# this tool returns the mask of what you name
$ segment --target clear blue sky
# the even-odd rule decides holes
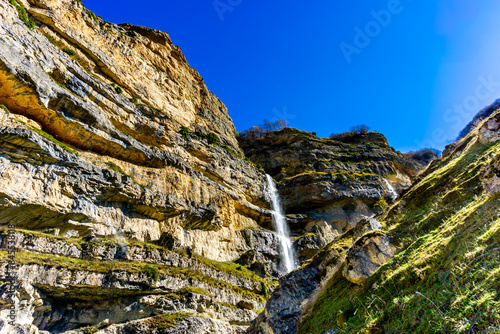
[[[386,135],[391,145],[403,151],[431,146],[442,149],[479,110],[500,96],[500,26],[498,22],[500,3],[494,0],[439,0],[343,1],[321,0],[310,3],[304,2],[249,0],[188,0],[176,1],[82,0],[87,8],[113,23],[128,22],[169,32],[174,43],[180,46],[191,65],[200,72],[208,86],[226,105],[237,129],[241,131],[258,124],[264,119],[286,118],[291,126],[325,137],[363,122]]]

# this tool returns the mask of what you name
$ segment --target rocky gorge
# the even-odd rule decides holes
[[[0,333],[280,333],[313,332],[308,323],[318,321],[323,332],[360,329],[353,305],[331,315],[321,306],[335,282],[347,289],[346,296],[356,296],[360,290],[374,286],[376,277],[394,263],[404,264],[401,256],[412,244],[408,238],[416,233],[396,228],[400,220],[409,223],[420,216],[414,211],[435,194],[431,187],[443,183],[439,200],[446,204],[466,201],[461,191],[473,183],[476,194],[485,193],[482,204],[498,201],[498,112],[492,112],[458,142],[449,146],[441,159],[427,152],[410,156],[394,150],[382,134],[374,132],[353,132],[341,138],[319,138],[315,134],[288,127],[256,138],[239,136],[223,102],[213,94],[167,33],[144,27],[106,22],[84,7],[79,0],[0,0],[0,228]],[[274,180],[297,259],[296,269],[287,274],[266,188],[268,175]],[[463,184],[447,170],[463,159],[476,166]],[[369,330],[381,330],[374,320]],[[432,220],[433,211],[424,216]]]

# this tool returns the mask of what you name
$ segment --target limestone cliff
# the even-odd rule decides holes
[[[36,24],[32,29],[22,22],[16,9],[7,1],[0,1],[0,101],[11,113],[2,115],[2,165],[0,222],[33,229],[57,228],[62,232],[75,229],[82,237],[92,233],[107,237],[120,229],[128,238],[144,241],[158,241],[164,232],[177,240],[177,245],[189,248],[195,253],[216,260],[231,260],[250,248],[240,229],[258,229],[257,221],[269,219],[261,207],[266,205],[262,197],[263,174],[253,165],[245,161],[235,138],[235,129],[224,105],[208,90],[198,72],[189,66],[179,48],[173,44],[166,33],[125,24],[119,26],[104,21],[87,10],[77,1],[20,1]],[[180,134],[181,127],[186,127],[188,132]]]
[[[240,138],[240,143],[247,157],[264,168],[266,172],[278,180],[278,188],[291,230],[298,238],[294,243],[301,260],[307,260],[336,236],[355,226],[358,221],[380,212],[386,202],[390,202],[411,185],[412,179],[428,165],[416,162],[390,147],[385,137],[378,133],[353,133],[338,140],[319,138],[313,134],[291,128],[286,128],[280,131],[271,132],[260,138]]]
[[[466,261],[452,264],[467,273],[469,264],[482,273],[469,277],[489,283],[487,310],[498,313],[498,296],[490,292],[499,287],[478,266],[483,255],[491,260],[493,273],[499,268],[484,250],[498,250],[497,215],[500,169],[498,155],[499,113],[491,111],[475,120],[480,125],[455,144],[449,146],[439,161],[432,152],[406,156],[390,147],[384,135],[377,133],[352,133],[327,140],[293,128],[267,133],[261,138],[240,138],[224,105],[208,88],[166,33],[143,27],[108,23],[85,8],[79,0],[0,0],[0,297],[0,332],[89,334],[154,333],[283,333],[349,330],[377,330],[389,315],[378,309],[364,312],[350,297],[383,307],[369,295],[381,285],[390,293],[379,298],[395,312],[405,312],[406,296],[400,295],[393,302],[391,284],[415,284],[433,273],[434,255],[449,256],[433,237],[439,234],[452,245],[451,233],[463,220],[479,246],[468,244],[465,256],[474,258],[474,266]],[[272,213],[264,192],[267,173],[275,179],[299,258],[298,268],[284,277],[280,254],[280,238],[273,232]],[[469,320],[471,329],[498,328],[497,318],[476,318],[477,297],[470,309],[454,294],[438,307],[444,313],[456,304],[467,311],[458,315]],[[451,286],[445,279],[455,269],[441,268],[435,278]],[[442,328],[462,328],[458,320]],[[424,260],[420,261],[421,242],[425,244]],[[395,330],[409,328],[389,321]],[[8,324],[14,311],[15,325]],[[431,316],[428,323],[439,321]]]
[[[266,275],[279,273],[278,241],[274,233],[258,226],[270,220],[268,205],[262,194],[264,174],[253,164],[245,160],[236,140],[234,127],[223,103],[208,90],[198,72],[189,66],[179,47],[175,46],[166,33],[129,24],[115,25],[98,18],[78,1],[66,0],[0,1],[0,225],[13,225],[9,232],[15,242],[8,243],[5,230],[1,244],[0,332],[9,333],[14,329],[7,324],[7,301],[16,301],[17,319],[24,329],[56,333],[85,328],[86,333],[106,328],[114,333],[159,331],[178,332],[241,332],[257,314],[275,283]],[[250,251],[254,252],[254,268],[263,278],[231,261]],[[15,251],[17,284],[2,284],[8,278],[7,251]]]

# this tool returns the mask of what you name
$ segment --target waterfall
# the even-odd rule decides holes
[[[281,250],[281,259],[285,266],[286,272],[287,274],[296,268],[296,258],[292,243],[289,237],[289,231],[281,206],[278,192],[275,183],[271,176],[266,174],[267,184],[265,190],[265,194],[270,201],[271,201],[273,218],[274,225],[280,242]]]
[[[389,182],[387,179],[384,179],[384,181],[388,188],[391,195],[391,197],[393,201],[396,200],[399,195],[398,194],[394,188]]]

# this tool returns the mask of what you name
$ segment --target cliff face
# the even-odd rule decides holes
[[[405,156],[391,148],[383,135],[376,133],[353,133],[330,140],[288,127],[256,139],[238,138],[225,106],[210,91],[166,33],[128,24],[117,25],[101,20],[76,0],[0,0],[0,227],[0,334],[16,331],[34,333],[241,333],[249,331],[282,333],[309,332],[343,329],[355,331],[384,329],[384,320],[396,331],[408,328],[380,310],[395,303],[391,310],[415,326],[415,320],[406,314],[407,295],[421,281],[428,285],[440,279],[452,290],[445,298],[436,291],[441,313],[452,310],[443,331],[461,327],[460,319],[467,318],[473,329],[499,329],[498,318],[476,317],[476,311],[454,312],[469,307],[452,287],[458,284],[460,295],[468,280],[487,283],[481,291],[489,295],[483,314],[498,314],[495,275],[487,276],[480,259],[486,258],[492,272],[498,271],[498,260],[488,252],[498,249],[499,137],[499,112],[486,114],[477,128],[460,141],[448,147],[442,160],[436,160],[423,172],[434,155]],[[301,267],[282,277],[279,237],[274,233],[268,200],[264,195],[266,172],[276,180]],[[474,260],[475,275],[468,270],[469,262],[460,259],[442,268],[434,257],[446,258],[451,250]],[[364,313],[352,297],[379,308]],[[382,285],[389,294],[378,292],[383,305],[373,299],[372,289]],[[468,246],[456,250],[451,235]],[[16,327],[8,324],[14,303]],[[483,307],[472,291],[469,303]],[[445,277],[466,273],[452,284]],[[425,323],[437,323],[439,319],[427,317]],[[372,218],[380,213],[380,222]]]
[[[301,261],[307,260],[336,236],[355,226],[358,221],[378,213],[384,208],[385,202],[391,202],[397,194],[402,192],[410,186],[412,179],[427,166],[419,164],[390,147],[385,137],[378,133],[352,133],[339,140],[319,138],[313,134],[291,128],[286,128],[280,131],[272,132],[261,138],[240,138],[240,144],[247,157],[264,168],[266,172],[275,178],[292,233],[299,238],[294,243]]]
[[[85,9],[79,1],[62,0],[0,1],[0,226],[14,225],[10,231],[16,242],[9,243],[4,232],[1,243],[0,333],[11,333],[14,329],[8,325],[8,301],[25,300],[16,306],[17,323],[32,331],[43,330],[55,333],[87,327],[86,332],[96,332],[105,326],[117,333],[158,331],[177,332],[242,332],[257,315],[274,283],[233,262],[213,262],[235,260],[249,251],[254,251],[254,269],[262,276],[279,273],[278,241],[275,234],[258,226],[271,220],[263,194],[264,173],[245,159],[236,140],[234,127],[225,107],[207,88],[197,71],[190,67],[178,47],[173,44],[166,33],[125,24],[119,26],[104,21]],[[14,285],[2,284],[8,276],[7,251],[16,250],[17,281]]]
[[[235,138],[235,129],[224,105],[208,90],[198,72],[189,66],[179,48],[173,44],[166,33],[127,24],[119,26],[102,21],[76,1],[43,1],[20,1],[37,25],[31,30],[19,18],[19,12],[7,1],[0,1],[0,101],[11,113],[2,112],[2,176],[0,222],[10,222],[22,228],[56,228],[63,232],[76,229],[82,237],[91,233],[103,236],[112,235],[119,229],[129,238],[144,241],[159,240],[163,232],[177,240],[178,247],[191,248],[195,253],[217,260],[231,260],[250,248],[239,230],[258,228],[256,221],[268,219],[260,207],[267,205],[262,197],[263,174],[254,166],[244,161]],[[182,125],[192,132],[179,134]]]

